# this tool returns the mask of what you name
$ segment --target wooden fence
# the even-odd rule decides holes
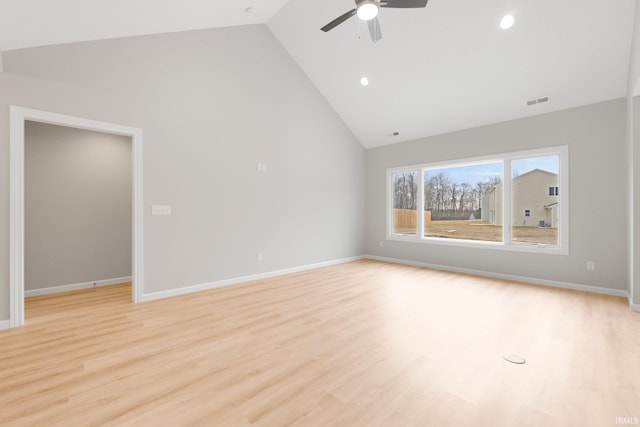
[[[417,228],[417,217],[416,210],[404,209],[394,209],[394,216],[393,220],[394,228]],[[431,211],[424,211],[424,224],[426,229],[431,223]]]

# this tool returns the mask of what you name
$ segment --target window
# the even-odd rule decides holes
[[[450,239],[501,242],[503,238],[503,232],[501,224],[502,210],[498,207],[502,202],[503,163],[499,162],[483,162],[467,165],[455,165],[443,167],[423,169],[424,187],[424,236]]]
[[[517,242],[525,242],[533,244],[545,244],[558,245],[558,221],[560,209],[556,196],[558,185],[559,155],[555,154],[547,156],[537,156],[527,157],[511,160],[511,167],[514,177],[512,181],[512,195],[511,199],[514,213],[521,212],[521,208],[526,208],[524,218],[516,214],[512,215],[512,241]],[[540,190],[548,187],[548,195]]]
[[[389,239],[434,244],[447,244],[566,254],[568,246],[568,222],[567,191],[559,192],[560,187],[567,188],[568,147],[562,146],[547,149],[510,153],[488,157],[433,164],[425,164],[387,170],[389,205],[387,235]]]
[[[398,172],[393,174],[393,233],[399,235],[407,236],[416,235],[417,229],[417,199],[416,195],[417,191],[417,171]]]

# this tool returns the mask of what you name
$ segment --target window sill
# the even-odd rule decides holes
[[[400,235],[392,234],[387,236],[387,240],[394,241],[423,244],[432,245],[460,247],[499,250],[505,251],[520,252],[555,255],[568,255],[568,250],[558,245],[538,244],[517,243],[506,244],[502,242],[497,242],[457,239],[438,238],[428,237],[420,238],[414,235]]]

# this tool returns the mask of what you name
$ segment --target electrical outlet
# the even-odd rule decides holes
[[[593,261],[587,261],[586,265],[586,269],[590,271],[594,271],[595,269],[595,262]]]
[[[258,261],[262,261],[263,260],[263,256],[262,252],[258,252],[257,255],[257,259]]]
[[[383,241],[379,241],[379,247],[384,247],[384,242]]]

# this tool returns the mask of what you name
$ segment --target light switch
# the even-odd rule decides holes
[[[167,216],[171,215],[171,206],[169,205],[152,205],[151,214],[152,215],[157,216],[161,215],[163,216]]]

